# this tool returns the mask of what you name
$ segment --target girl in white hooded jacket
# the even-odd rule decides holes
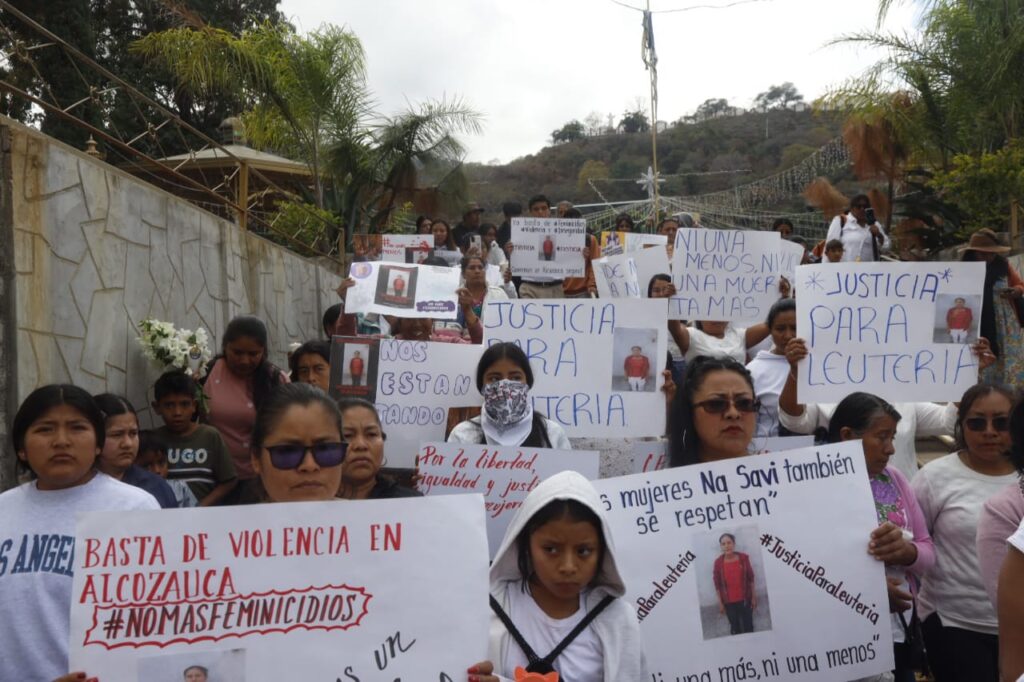
[[[492,617],[490,631],[489,661],[475,666],[481,680],[495,679],[485,675],[492,671],[501,680],[519,679],[527,672],[558,672],[560,682],[640,682],[647,678],[639,626],[634,609],[624,600],[625,587],[614,559],[614,546],[598,494],[583,476],[575,472],[562,472],[542,482],[529,494],[508,528],[490,571]]]

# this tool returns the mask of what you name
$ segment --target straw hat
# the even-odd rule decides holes
[[[988,228],[982,228],[972,234],[967,245],[959,248],[959,252],[974,251],[1001,254],[1006,254],[1010,252],[1010,247],[1002,245],[996,233],[992,230]]]

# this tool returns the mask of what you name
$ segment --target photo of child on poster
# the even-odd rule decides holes
[[[376,397],[378,362],[378,343],[376,339],[349,337],[334,337],[332,340],[330,370],[330,392],[333,398],[348,397],[361,397],[373,402]]]
[[[614,330],[612,366],[612,390],[628,392],[654,392],[656,383],[655,379],[657,368],[654,356],[657,345],[657,331],[653,329],[638,329],[621,327]]]
[[[138,682],[245,682],[245,649],[232,649],[227,651],[199,651],[180,654],[162,655],[141,659],[138,664]]]
[[[556,236],[549,234],[544,234],[539,237],[538,253],[540,261],[554,261],[556,250]]]
[[[936,298],[934,333],[933,339],[935,343],[973,344],[978,340],[982,303],[981,298],[975,295],[945,294],[939,294]]]
[[[416,280],[418,272],[416,268],[410,268],[388,265],[382,265],[378,272],[378,279],[374,303],[395,308],[409,309],[413,308],[416,294]]]
[[[694,539],[694,552],[698,557],[696,566],[698,591],[703,639],[708,640],[729,636],[768,631],[772,628],[770,608],[761,549],[759,528],[755,525],[723,529],[701,534]]]

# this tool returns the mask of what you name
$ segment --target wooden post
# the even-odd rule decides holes
[[[242,230],[247,230],[249,187],[249,170],[246,162],[240,160],[240,168],[237,193],[236,202],[239,207],[238,224]]]

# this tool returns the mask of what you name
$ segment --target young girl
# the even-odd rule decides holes
[[[731,358],[717,358],[701,356],[689,363],[683,383],[675,395],[669,414],[669,442],[670,466],[674,467],[746,456],[755,432],[757,416],[760,406],[755,396],[753,383],[750,374],[744,366]]]
[[[753,379],[755,394],[763,407],[758,414],[757,429],[757,437],[773,437],[779,435],[778,402],[790,371],[790,366],[785,354],[786,345],[796,334],[796,299],[786,298],[778,301],[771,307],[766,322],[770,332],[772,341],[772,350],[761,350],[747,366]]]
[[[519,668],[533,672],[557,671],[560,679],[575,682],[639,682],[647,678],[638,621],[632,607],[622,598],[626,589],[617,569],[611,536],[597,492],[583,476],[572,471],[560,473],[540,483],[528,496],[510,524],[491,568],[491,596],[490,661],[475,667],[482,671],[492,671],[501,678],[514,678]]]
[[[842,400],[835,409],[828,427],[829,443],[861,439],[867,474],[871,481],[879,526],[871,533],[868,550],[876,559],[885,563],[895,651],[895,682],[914,682],[914,673],[906,640],[908,632],[913,634],[914,599],[920,579],[935,564],[935,552],[923,514],[908,481],[898,469],[887,464],[895,451],[894,441],[901,414],[885,400],[867,393],[853,393]]]
[[[496,343],[483,353],[478,364],[476,380],[477,387],[484,397],[483,411],[480,416],[460,423],[449,434],[448,442],[496,444],[510,446],[522,446],[566,450],[572,447],[562,427],[557,423],[534,411],[529,394],[534,382],[533,374],[526,354],[513,342]]]
[[[139,426],[136,411],[125,398],[111,394],[94,395],[94,401],[103,414],[105,421],[105,439],[103,449],[97,461],[97,468],[103,473],[122,482],[139,488],[153,495],[162,508],[177,508],[178,504],[173,490],[161,477],[135,464],[139,449]]]
[[[105,442],[104,417],[86,390],[70,385],[49,385],[33,391],[20,406],[12,425],[12,442],[19,464],[33,480],[0,494],[0,680],[50,681],[67,673],[72,584],[75,565],[75,528],[77,512],[94,511],[160,509],[152,495],[99,473],[94,466]],[[85,680],[85,673],[72,673],[61,680]]]

